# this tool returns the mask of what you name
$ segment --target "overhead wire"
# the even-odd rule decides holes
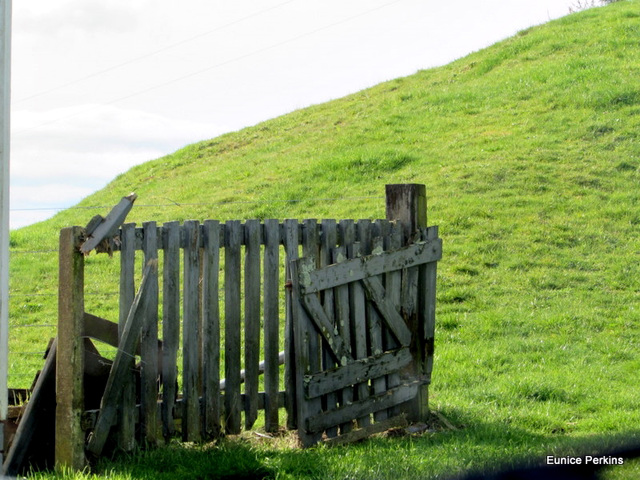
[[[69,87],[112,71],[137,62],[199,39],[218,32],[252,18],[253,18],[299,0],[288,0],[274,6],[258,11],[238,19],[215,28],[192,36],[177,42],[120,63],[92,73],[85,76],[31,95],[15,100],[15,103],[19,103],[43,96],[58,90]]]
[[[101,103],[100,107],[110,105],[139,96],[201,74],[245,59],[288,44],[317,33],[351,21],[374,12],[406,0],[395,0],[327,25],[326,25],[288,39],[256,50],[248,53],[189,73],[159,84],[154,85],[138,91]],[[16,130],[15,133],[19,133],[36,129],[87,113],[94,111],[96,107],[92,106],[68,115],[50,120],[31,127]]]

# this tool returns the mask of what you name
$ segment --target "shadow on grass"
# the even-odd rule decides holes
[[[547,455],[558,457],[588,455],[607,455],[633,443],[640,445],[640,431],[630,431],[624,435],[595,435],[591,436],[547,435],[537,434],[500,422],[480,422],[469,413],[453,409],[443,409],[442,413],[457,430],[452,429],[435,422],[427,432],[416,435],[408,435],[400,431],[391,431],[356,444],[338,447],[319,446],[303,450],[266,439],[246,433],[244,437],[224,440],[215,445],[199,446],[176,444],[155,450],[131,455],[123,455],[112,461],[101,461],[94,470],[97,476],[120,479],[269,479],[359,479],[372,478],[396,480],[418,478],[453,478],[473,472],[493,473],[516,467],[543,465]]]

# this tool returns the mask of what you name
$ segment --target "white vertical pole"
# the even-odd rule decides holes
[[[0,452],[0,463],[4,458],[4,422],[7,418],[8,404],[8,386],[7,382],[8,368],[8,314],[9,252],[9,163],[10,111],[10,80],[11,20],[11,0],[0,0],[0,173],[1,177],[0,182]]]

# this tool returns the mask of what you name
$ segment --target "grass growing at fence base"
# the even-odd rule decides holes
[[[528,458],[579,453],[594,445],[605,448],[625,439],[640,442],[640,329],[640,183],[639,2],[627,1],[569,16],[523,33],[445,66],[385,83],[336,101],[305,109],[241,131],[191,145],[171,155],[136,167],[82,202],[80,206],[111,205],[133,190],[140,196],[130,221],[154,220],[276,218],[384,218],[384,184],[418,182],[427,184],[429,225],[439,225],[445,253],[439,265],[435,360],[430,404],[459,428],[416,437],[380,438],[348,447],[302,450],[243,440],[217,447],[173,447],[97,466],[97,475],[113,478],[158,478],[166,462],[197,466],[222,453],[240,457],[246,472],[259,471],[274,478],[435,478],[472,469],[491,468]],[[11,257],[11,322],[17,325],[55,323],[56,255],[15,253]],[[12,232],[12,248],[19,251],[56,249],[59,228],[75,224],[85,225],[93,214],[108,212],[106,207],[97,212],[70,209],[43,223]],[[38,328],[12,330],[12,375],[41,368],[42,361],[23,362],[18,352],[29,352],[47,339]],[[97,271],[86,291],[108,291],[108,267],[118,259],[92,255],[87,259]],[[110,315],[110,296],[91,296],[92,313]],[[609,472],[612,479],[638,477],[637,461]]]

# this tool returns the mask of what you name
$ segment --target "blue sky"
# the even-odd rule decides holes
[[[568,14],[575,0],[405,0],[238,0],[231,2],[204,0],[112,0],[108,2],[93,0],[13,1],[12,69],[11,229],[50,217],[59,209],[69,207],[133,166],[171,152],[187,144],[220,135],[313,104],[337,98],[390,79],[449,62],[512,35],[522,29]]]

